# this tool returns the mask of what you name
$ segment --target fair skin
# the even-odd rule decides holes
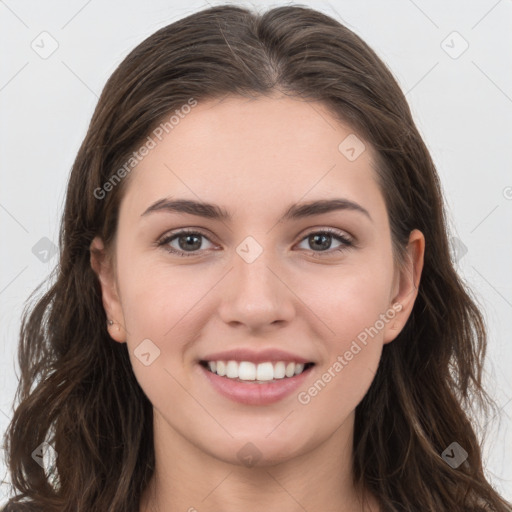
[[[303,102],[283,95],[253,100],[231,97],[199,103],[132,171],[121,204],[112,260],[97,236],[91,244],[91,263],[101,282],[105,312],[115,323],[108,328],[113,341],[127,344],[135,376],[154,407],[155,476],[140,502],[140,512],[162,511],[234,512],[379,511],[373,496],[363,507],[360,492],[352,483],[351,458],[355,409],[373,381],[384,344],[392,342],[406,323],[416,298],[423,264],[424,236],[417,230],[411,231],[405,268],[399,269],[393,259],[389,222],[383,197],[377,185],[370,145],[352,162],[337,147],[353,130],[333,118],[322,104]],[[282,349],[316,364],[304,374],[300,388],[271,404],[246,404],[224,396],[212,385],[199,361],[211,353],[243,347],[256,352],[269,348]],[[217,204],[231,214],[232,220],[211,219],[162,209],[142,215],[151,205],[163,198],[181,198]],[[290,204],[335,198],[350,200],[368,212],[346,208],[278,222]],[[364,330],[375,325],[378,331],[339,371],[332,367]],[[133,352],[145,338],[160,350],[159,356],[146,367]],[[236,249],[250,235],[263,250],[250,264]],[[331,368],[331,379],[307,404],[297,399]],[[310,237],[328,227],[355,243],[338,252],[343,243],[333,235]],[[199,235],[177,237],[158,248],[156,242],[186,227]],[[250,467],[238,453],[244,447],[257,461]],[[168,252],[165,247],[188,253],[194,256],[182,257]],[[376,324],[383,313],[388,321]],[[244,386],[262,385],[247,381]]]

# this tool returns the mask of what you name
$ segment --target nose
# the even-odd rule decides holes
[[[248,262],[236,253],[233,259],[233,267],[223,281],[222,299],[219,308],[219,315],[225,323],[233,326],[242,325],[254,331],[263,330],[276,324],[285,324],[290,322],[295,314],[294,299],[295,295],[286,282],[286,277],[275,260],[271,258],[271,251],[264,250],[254,261]]]

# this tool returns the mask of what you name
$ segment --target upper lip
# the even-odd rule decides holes
[[[210,354],[200,359],[203,361],[227,361],[231,360],[236,361],[247,361],[255,363],[272,362],[277,362],[282,361],[288,362],[305,363],[314,362],[286,351],[275,349],[268,349],[257,351],[250,350],[246,348],[239,348]]]

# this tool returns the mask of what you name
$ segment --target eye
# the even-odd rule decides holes
[[[201,237],[207,240],[211,243],[206,235],[198,231],[188,230],[181,230],[175,233],[171,233],[156,243],[160,247],[164,247],[165,250],[180,257],[197,256],[201,251],[202,244]],[[312,231],[300,242],[307,241],[313,248],[320,249],[309,251],[314,253],[325,253],[330,254],[343,251],[355,245],[353,241],[340,231],[330,228],[326,228],[318,231]],[[339,242],[340,246],[330,250],[333,238]],[[170,245],[175,242],[177,242],[178,247]],[[314,256],[322,258],[323,254]]]
[[[354,245],[353,241],[340,231],[329,228],[322,229],[324,230],[310,232],[303,240],[307,242],[311,247],[315,247],[320,250],[313,250],[314,253],[322,252],[330,254],[346,250]],[[330,250],[331,244],[333,238],[340,242],[340,246]],[[316,254],[315,257],[319,257]],[[318,255],[321,257],[324,255]]]
[[[163,246],[168,252],[185,257],[198,255],[197,250],[202,246],[201,238],[209,239],[205,235],[198,231],[186,230],[182,230],[164,237],[158,244],[158,246]],[[170,243],[176,241],[178,244],[178,248],[170,246]]]

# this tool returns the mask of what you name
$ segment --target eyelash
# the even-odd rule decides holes
[[[315,257],[323,257],[323,254],[330,254],[338,252],[342,252],[352,247],[355,247],[355,243],[350,239],[339,233],[340,232],[331,228],[327,228],[317,231],[313,231],[304,236],[300,241],[300,243],[312,235],[324,234],[329,235],[341,242],[342,242],[342,245],[336,249],[323,251],[308,251]],[[211,242],[206,235],[199,231],[183,229],[175,233],[170,234],[157,242],[157,247],[168,246],[164,247],[166,251],[179,257],[186,257],[197,256],[199,252],[186,252],[177,250],[169,247],[168,244],[175,239],[188,234],[199,235],[205,238]]]

